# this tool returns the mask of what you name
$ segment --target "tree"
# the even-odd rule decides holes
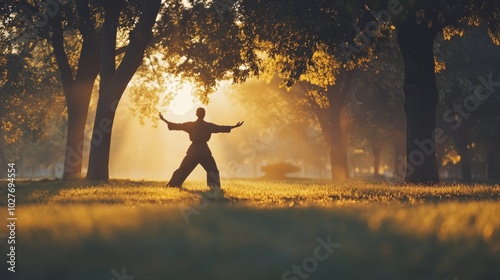
[[[0,85],[0,170],[0,177],[5,176],[7,162],[18,162],[19,156],[6,153],[20,142],[38,142],[46,136],[50,120],[56,118],[60,119],[63,114],[59,109],[63,102],[60,89],[56,78],[54,61],[47,59],[47,45],[34,43],[28,44],[21,48],[16,48],[7,40],[2,40],[0,44]],[[18,169],[23,167],[18,165]]]
[[[102,45],[101,70],[101,81],[89,163],[88,180],[107,180],[109,176],[108,167],[112,124],[114,119],[114,110],[131,78],[142,63],[145,52],[148,51],[148,60],[153,63],[148,64],[142,79],[155,85],[151,87],[139,87],[146,92],[134,91],[144,97],[135,99],[148,102],[149,97],[154,96],[164,87],[164,76],[156,74],[164,72],[193,81],[197,86],[200,99],[208,101],[207,95],[216,88],[218,80],[231,79],[236,82],[244,81],[256,68],[257,59],[252,48],[246,45],[247,41],[241,38],[242,29],[236,20],[237,10],[228,6],[221,21],[217,11],[213,8],[214,2],[208,4],[203,1],[188,1],[187,6],[175,0],[160,7],[160,2],[140,1],[135,6],[141,15],[129,33],[130,42],[119,65],[115,71],[115,62],[110,56],[116,52],[116,38],[117,22],[120,11],[124,11],[122,2],[111,1],[105,5],[105,20],[103,28],[110,34]],[[155,106],[146,106],[142,114],[147,114],[153,111]],[[148,43],[153,51],[146,50]],[[127,33],[127,27],[119,29]],[[159,63],[158,56],[165,60]]]
[[[493,181],[500,181],[500,148],[498,144],[500,141],[500,130],[498,130],[492,141],[491,147],[488,153],[487,178]]]
[[[333,39],[347,33],[357,20],[350,16],[350,11],[345,12],[345,4],[335,1],[243,1],[242,8],[245,12],[243,22],[257,33],[256,38],[257,44],[270,58],[279,61],[277,68],[281,77],[285,80],[284,85],[290,87],[296,83],[302,81],[301,86],[309,93],[311,105],[316,110],[318,120],[328,142],[332,171],[332,179],[343,181],[348,179],[347,153],[340,124],[342,109],[350,90],[355,68],[361,64],[364,56],[347,63],[341,62],[342,52]]]
[[[297,86],[295,86],[288,90],[280,85],[282,80],[276,74],[268,79],[252,79],[240,85],[231,86],[230,99],[236,101],[235,106],[241,106],[246,113],[244,118],[248,126],[245,133],[239,134],[238,144],[233,147],[228,143],[229,148],[227,152],[230,161],[229,168],[239,166],[240,162],[252,164],[255,177],[259,166],[267,162],[288,161],[297,164],[302,163],[302,169],[307,177],[308,170],[313,169],[319,176],[323,176],[323,172],[326,168],[329,156],[324,153],[328,142],[310,105],[307,92]],[[233,171],[238,171],[235,167]]]
[[[356,71],[351,69],[346,69],[334,58],[321,49],[318,49],[313,55],[312,60],[314,63],[314,67],[310,67],[299,77],[298,81],[291,82],[294,86],[288,88],[292,90],[291,94],[295,94],[302,98],[307,105],[303,109],[307,109],[318,122],[327,145],[329,152],[332,179],[339,181],[344,181],[348,179],[349,175],[347,163],[347,151],[344,139],[344,134],[341,127],[342,111],[346,100],[350,92],[351,84]],[[289,66],[289,59],[277,56],[269,62],[263,64],[264,72],[269,72],[273,75],[277,70],[281,79],[289,80],[289,73],[283,73]],[[282,82],[282,87],[287,87]]]
[[[399,15],[394,21],[398,31],[398,41],[403,57],[405,68],[404,90],[405,94],[405,110],[407,118],[407,168],[406,181],[413,183],[436,183],[439,179],[436,158],[436,140],[440,142],[443,132],[440,128],[436,130],[435,122],[438,93],[435,75],[434,44],[436,36],[446,28],[462,28],[469,24],[487,24],[489,28],[488,32],[491,38],[496,44],[500,44],[500,34],[499,23],[500,3],[496,1],[481,1],[470,0],[466,1],[406,1],[403,5],[406,12]]]
[[[274,43],[271,54],[290,54],[285,57],[291,62],[286,70],[293,84],[306,70],[308,66],[313,65],[312,56],[319,41],[329,47],[328,52],[334,55],[345,54],[352,59],[360,59],[368,51],[374,49],[367,46],[375,46],[381,32],[395,26],[398,34],[398,41],[405,67],[404,88],[405,96],[405,111],[407,119],[406,176],[405,181],[411,183],[436,183],[439,179],[436,160],[435,138],[442,136],[443,131],[435,131],[436,105],[438,101],[438,93],[435,76],[435,65],[433,49],[435,36],[445,28],[460,28],[470,24],[488,24],[488,33],[496,44],[500,44],[499,12],[500,3],[496,1],[479,1],[475,0],[453,1],[423,1],[409,0],[402,3],[394,0],[388,2],[384,1],[294,1],[284,1],[248,3],[249,11],[252,6],[257,12],[245,19],[252,21],[262,34],[259,38]],[[339,43],[335,40],[353,42],[354,44]],[[366,27],[363,31],[358,26]],[[374,35],[371,40],[367,35]]]
[[[355,78],[352,89],[353,93],[348,101],[348,109],[354,124],[351,130],[352,140],[365,145],[364,149],[370,150],[373,158],[374,177],[380,176],[379,169],[383,157],[381,152],[385,148],[389,148],[394,157],[393,173],[398,177],[404,177],[404,113],[402,109],[403,100],[402,87],[402,70],[401,59],[395,38],[391,35],[391,41],[383,44],[376,57],[366,64],[366,70]]]
[[[305,87],[305,90],[308,91],[310,105],[314,108],[318,118],[322,124],[323,132],[328,142],[330,156],[332,179],[339,181],[344,181],[348,179],[349,175],[347,161],[347,151],[344,139],[344,134],[341,127],[341,117],[343,108],[349,93],[354,74],[352,70],[341,69],[337,75],[337,79],[334,85],[329,85],[324,89],[314,89],[314,86]],[[320,99],[326,100],[326,108],[323,108],[318,103],[318,99],[311,96],[320,94]],[[325,109],[327,112],[320,112]]]
[[[186,4],[173,7],[161,19],[158,23],[158,29],[162,30],[160,38],[147,50],[147,58],[141,68],[135,84],[131,88],[133,97],[139,117],[149,117],[156,122],[159,99],[159,95],[164,94],[169,82],[173,80],[189,83],[195,86],[193,96],[203,103],[209,102],[209,95],[216,90],[220,81],[231,81],[235,83],[241,83],[250,77],[258,74],[261,69],[260,64],[260,59],[257,55],[258,50],[253,29],[241,21],[242,11],[240,1],[229,1],[223,5],[218,1],[207,2],[198,0],[188,0]],[[170,98],[166,98],[162,105],[168,105]],[[168,92],[171,98],[176,92]]]
[[[442,128],[452,137],[459,156],[463,180],[470,183],[473,178],[472,167],[477,156],[473,155],[479,151],[473,148],[482,145],[494,148],[498,142],[494,141],[495,133],[500,130],[498,126],[500,115],[497,110],[499,103],[499,95],[494,88],[487,88],[483,82],[488,80],[488,76],[498,77],[500,56],[499,47],[492,42],[484,42],[484,35],[487,31],[487,26],[469,27],[463,31],[443,32],[443,39],[437,39],[436,57],[443,61],[443,70],[438,73],[437,79],[440,89],[440,106],[438,106],[438,125]],[[457,58],[456,53],[463,54]],[[488,155],[482,156],[486,160]]]
[[[22,0],[24,1],[2,1],[2,22],[8,27],[11,34],[18,34],[10,39],[18,48],[28,43],[43,40],[49,42],[53,49],[53,55],[56,60],[67,109],[68,122],[66,152],[63,177],[67,179],[81,176],[83,143],[85,126],[92,89],[99,70],[99,51],[95,27],[96,21],[92,14],[92,9],[88,0],[79,0],[69,3],[65,1],[55,1],[44,3],[36,1]]]
[[[100,62],[100,78],[99,95],[90,152],[88,173],[87,174],[87,179],[92,180],[108,180],[109,176],[109,160],[112,129],[116,108],[123,93],[131,79],[142,62],[145,50],[153,35],[153,28],[160,8],[161,0],[139,1],[135,4],[140,11],[140,15],[133,29],[129,30],[129,43],[123,57],[118,66],[116,66],[115,54],[116,52],[117,36],[120,14],[125,11],[125,0],[115,1],[108,0],[101,2],[104,10],[104,21],[102,29],[102,40],[100,48],[101,55]]]
[[[140,6],[152,6],[157,2],[135,0],[114,2],[110,1],[105,1],[91,5],[88,0],[79,0],[69,3],[65,1],[53,2],[44,5],[24,0],[19,4],[13,1],[2,3],[3,16],[3,21],[14,33],[24,29],[23,33],[12,39],[18,44],[22,44],[28,40],[44,39],[51,43],[58,66],[68,111],[68,129],[64,178],[71,178],[81,176],[82,153],[84,140],[84,132],[90,98],[95,81],[102,65],[106,68],[101,73],[101,85],[108,83],[108,79],[114,71],[114,64],[115,56],[123,55],[122,60],[129,61],[122,64],[133,67],[128,70],[121,69],[119,77],[115,81],[123,78],[127,80],[135,71],[133,64],[140,64],[143,58],[136,58],[140,53],[140,46],[145,40],[133,41],[143,36],[139,34],[131,35],[132,43],[128,45],[121,44],[120,48],[111,50],[108,35],[116,39],[117,32],[143,25],[137,25],[141,11]],[[118,17],[122,30],[109,25],[110,19],[118,23]],[[106,137],[101,140],[91,142],[100,146],[102,140],[106,144]],[[105,121],[101,125],[107,126],[111,119],[104,117]],[[102,122],[102,112],[106,109],[99,109],[98,116]],[[106,63],[101,62],[101,54],[105,56]],[[107,10],[107,22],[102,10]],[[121,14],[120,9],[125,7],[126,11]],[[112,7],[121,8],[116,11],[112,11]],[[114,85],[123,86],[123,81]],[[130,55],[133,51],[138,51],[136,55]],[[101,129],[97,130],[96,134],[102,133]],[[94,166],[95,159],[90,164]],[[115,107],[120,100],[116,100]],[[106,126],[103,131],[108,131]],[[122,34],[119,34],[121,40]]]

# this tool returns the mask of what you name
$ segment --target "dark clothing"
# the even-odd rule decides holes
[[[221,126],[206,122],[203,120],[197,120],[197,121],[178,124],[169,122],[167,123],[169,130],[181,130],[187,132],[192,142],[180,166],[173,174],[168,184],[169,186],[180,187],[188,176],[199,163],[207,171],[207,185],[211,187],[220,187],[219,171],[207,143],[211,137],[212,133],[230,132],[232,128],[231,126]]]
[[[176,187],[180,187],[189,175],[194,169],[200,163],[207,173],[207,185],[211,187],[221,187],[219,173],[217,166],[213,157],[211,156],[204,156],[200,157],[190,156],[186,156],[183,160],[180,166],[173,174],[168,184],[170,186]]]
[[[178,124],[169,122],[168,125],[169,130],[181,130],[187,132],[192,143],[188,150],[186,154],[189,156],[211,156],[211,152],[207,144],[210,138],[212,133],[229,133],[231,130],[231,126],[221,126],[210,123],[203,120],[197,120],[197,121]]]

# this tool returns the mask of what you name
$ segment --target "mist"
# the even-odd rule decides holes
[[[249,90],[255,90],[257,86],[261,91],[275,92],[277,88],[262,81],[253,80],[241,85],[224,85],[211,95],[209,105],[194,104],[181,115],[176,109],[175,102],[168,108],[160,109],[167,120],[178,123],[196,120],[195,111],[200,106],[206,109],[206,121],[221,125],[233,125],[239,121],[245,121],[244,125],[227,133],[213,134],[208,144],[216,161],[222,178],[238,178],[261,177],[266,174],[260,169],[265,165],[280,162],[287,162],[299,167],[299,171],[289,175],[293,177],[313,177],[317,178],[328,177],[326,158],[319,158],[307,151],[309,147],[319,151],[326,147],[312,143],[307,143],[304,139],[285,137],[281,134],[288,133],[294,135],[298,133],[318,134],[318,128],[314,126],[315,119],[305,121],[313,124],[308,127],[294,126],[289,119],[298,118],[306,118],[310,116],[283,116],[281,120],[273,119],[278,112],[271,112],[265,107],[274,104],[266,104],[269,100],[256,100],[257,104],[261,101],[262,107],[244,106],[241,97]],[[135,105],[127,93],[121,100],[117,110],[111,146],[110,165],[110,178],[142,180],[167,180],[178,167],[191,143],[187,133],[180,131],[169,131],[166,124],[160,121],[156,114],[145,119],[144,125],[141,125],[138,117],[134,116],[131,110]],[[199,164],[187,180],[203,180],[207,177],[204,169]],[[282,98],[276,95],[269,98]],[[321,171],[314,170],[319,166]],[[84,158],[84,166],[88,160]]]

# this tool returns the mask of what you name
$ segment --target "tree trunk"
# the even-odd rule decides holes
[[[143,2],[141,9],[141,15],[134,30],[129,32],[130,42],[126,52],[117,69],[115,62],[116,44],[116,36],[119,16],[124,3],[124,1],[106,1],[102,3],[105,11],[105,20],[103,26],[103,38],[101,44],[101,58],[100,62],[101,78],[98,103],[91,144],[87,177],[88,180],[103,180],[105,181],[109,179],[109,166],[111,135],[116,109],[123,94],[129,82],[142,62],[145,50],[153,35],[152,30],[161,4],[161,0],[149,0]]]
[[[470,160],[468,148],[468,134],[464,123],[455,134],[455,143],[457,147],[457,151],[460,156],[461,172],[462,176],[462,180],[467,183],[472,183],[472,175],[470,165]]]
[[[89,163],[87,177],[88,180],[109,180],[109,165],[110,150],[112,126],[115,115],[115,108],[113,103],[113,99],[107,98],[103,98],[105,96],[110,96],[105,93],[99,93],[103,97],[99,98],[97,108],[94,124],[94,128],[91,143],[91,149],[89,157]]]
[[[375,141],[372,142],[373,156],[374,175],[374,177],[379,177],[380,175],[379,169],[380,165],[381,155],[381,145]]]
[[[496,181],[500,180],[500,156],[498,152],[495,152],[493,148],[489,151],[488,157],[487,174],[487,178],[491,180]]]
[[[405,154],[404,135],[405,134],[400,131],[396,131],[394,134],[393,142],[394,162],[394,176],[398,178],[403,178],[405,175],[406,164],[405,159]]]
[[[436,159],[436,147],[434,137],[436,111],[436,107],[438,100],[438,93],[435,76],[435,66],[433,50],[434,40],[438,32],[438,28],[430,28],[425,25],[416,23],[408,18],[407,22],[398,28],[398,42],[403,56],[405,68],[404,88],[405,98],[405,110],[407,122],[406,149],[406,174],[405,181],[408,183],[416,183],[433,184],[439,181],[438,169]]]
[[[331,165],[332,179],[339,181],[346,181],[348,178],[347,152],[343,142],[343,139],[341,127],[341,116],[342,106],[335,104],[330,104],[331,122],[330,154]]]
[[[499,181],[500,179],[500,148],[499,144],[500,138],[500,130],[493,139],[493,141],[488,155],[487,178],[494,181]]]
[[[352,71],[343,71],[341,75],[338,76],[337,83],[333,86],[329,86],[326,93],[329,102],[330,124],[330,155],[332,179],[338,181],[346,181],[349,177],[347,158],[347,151],[344,144],[341,126],[341,116],[342,110],[352,79],[353,75]]]
[[[78,28],[83,40],[77,67],[76,76],[73,76],[64,45],[64,34],[60,12],[48,21],[52,29],[51,43],[61,77],[63,91],[66,101],[68,113],[68,120],[67,141],[63,174],[63,179],[80,178],[81,174],[85,125],[92,91],[95,80],[99,72],[99,50],[95,35],[94,23],[91,17],[88,1],[76,1],[76,8],[78,12],[79,20],[79,24]]]
[[[470,140],[469,133],[471,130],[468,119],[462,119],[462,124],[455,129],[448,123],[444,124],[442,127],[447,135],[452,135],[456,148],[457,152],[460,157],[461,176],[463,182],[470,183],[472,182],[472,173],[470,165],[471,159],[468,146],[470,144]],[[438,116],[443,116],[447,110],[451,110],[452,109],[440,103],[439,103],[437,107]],[[437,146],[439,147],[443,147],[439,150],[443,150],[442,152],[444,155],[444,147],[446,142]],[[443,161],[438,160],[438,164]],[[457,92],[455,93],[459,94],[462,92]]]
[[[331,135],[330,128],[330,115],[329,110],[322,107],[317,104],[317,100],[308,92],[314,90],[322,90],[318,87],[313,85],[307,82],[302,81],[298,81],[295,85],[303,90],[306,98],[311,108],[315,115],[321,130],[326,144],[328,147],[330,144],[330,139]]]
[[[457,147],[459,153],[461,157],[460,162],[461,166],[461,170],[462,180],[467,183],[471,183],[472,181],[472,174],[470,166],[470,161],[469,159],[467,146],[465,144],[465,147]]]
[[[67,138],[63,177],[64,180],[80,178],[81,176],[83,153],[83,147],[86,122],[93,84],[89,86],[78,85],[78,83],[72,83],[76,85],[72,87],[75,89],[70,93],[66,93],[66,99],[68,114],[68,119]]]
[[[125,89],[117,90],[119,84],[116,80],[116,64],[115,59],[117,30],[119,22],[119,17],[124,4],[123,0],[113,3],[109,1],[103,2],[105,17],[102,29],[102,38],[100,53],[101,57],[100,64],[100,82],[99,97],[96,112],[90,149],[89,162],[87,177],[88,180],[109,180],[109,162],[110,152],[111,134],[115,113],[115,109]],[[114,101],[116,106],[111,107]],[[115,81],[112,80],[115,75]]]

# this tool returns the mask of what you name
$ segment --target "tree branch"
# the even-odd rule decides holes
[[[123,46],[117,49],[116,48],[115,55],[116,56],[118,56],[126,52],[129,47],[129,45],[125,45],[127,46]]]
[[[68,92],[70,86],[73,81],[72,69],[71,69],[66,52],[64,46],[64,34],[62,26],[61,17],[59,13],[49,20],[49,25],[51,26],[52,30],[51,44],[54,50],[54,53],[61,77],[62,81],[62,85],[65,93]]]
[[[165,33],[164,31],[156,36],[152,37],[153,38],[149,41],[148,46],[152,46],[160,42],[163,37],[164,39]],[[125,45],[127,46],[123,46],[117,49],[116,48],[115,54],[116,56],[120,55],[124,53],[128,50],[129,46],[130,45]]]
[[[100,55],[100,59],[101,87],[105,87],[106,83],[111,79],[114,74],[116,70],[115,54],[117,33],[119,16],[123,7],[124,1],[122,0],[116,0],[114,1],[104,1],[103,6],[104,8],[105,18],[102,29],[102,39]]]
[[[78,67],[76,75],[76,81],[88,80],[93,83],[99,71],[99,49],[95,35],[94,21],[92,19],[89,7],[89,0],[77,0],[76,5],[79,21],[78,28],[83,40],[78,63]]]
[[[123,93],[128,83],[135,73],[143,60],[145,50],[153,35],[152,30],[156,20],[156,17],[159,11],[161,3],[161,0],[149,0],[144,2],[142,12],[137,25],[129,34],[130,40],[129,38],[130,43],[124,57],[114,75],[112,84],[117,87],[115,92],[119,93]]]

